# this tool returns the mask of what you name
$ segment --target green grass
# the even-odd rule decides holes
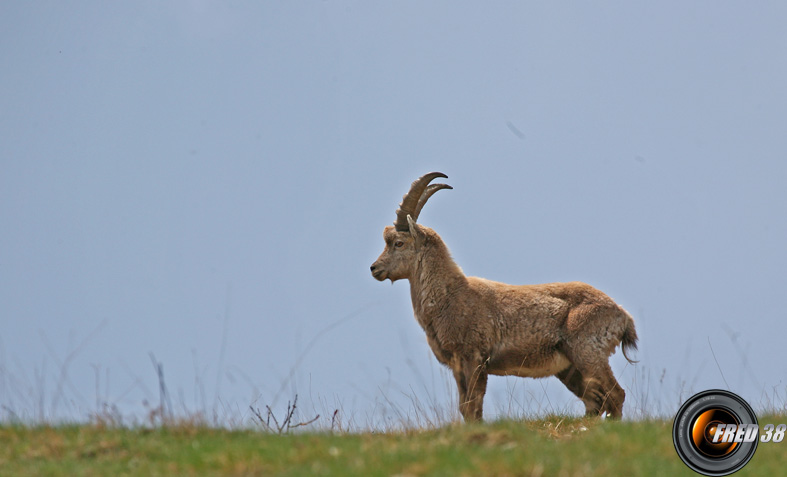
[[[503,421],[474,425],[453,424],[437,429],[382,433],[356,433],[300,432],[281,435],[251,430],[224,430],[186,424],[156,428],[115,428],[90,425],[50,427],[0,426],[0,474],[5,475],[318,475],[447,475],[522,475],[526,476],[625,475],[695,475],[677,457],[671,439],[672,422],[663,420],[611,422],[594,419],[550,417],[531,421]],[[787,444],[761,443],[752,461],[736,475],[781,475],[787,465]],[[784,422],[784,418],[761,418],[760,422]]]

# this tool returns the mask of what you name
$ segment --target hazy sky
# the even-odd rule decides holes
[[[175,412],[206,412],[237,423],[249,418],[248,406],[281,408],[297,394],[304,416],[340,410],[346,422],[382,426],[418,416],[416,409],[452,411],[454,381],[436,363],[412,314],[407,283],[380,284],[367,269],[383,248],[382,233],[411,181],[427,171],[443,171],[454,189],[434,195],[418,221],[439,231],[465,273],[513,283],[583,280],[603,290],[634,314],[640,339],[639,365],[627,366],[618,351],[611,363],[628,393],[626,414],[671,413],[693,392],[720,386],[740,394],[758,408],[787,403],[787,362],[784,358],[787,221],[787,5],[783,2],[493,2],[176,2],[3,2],[0,13],[0,419],[82,419],[107,404],[134,416],[159,404],[159,388],[151,354],[161,363]],[[584,410],[556,379],[528,380],[492,378],[485,406],[486,416]]]

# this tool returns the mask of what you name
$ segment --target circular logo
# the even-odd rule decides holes
[[[752,408],[740,397],[730,392],[722,390],[709,390],[694,395],[682,405],[677,414],[673,426],[673,441],[677,452],[682,461],[691,469],[706,476],[724,476],[735,472],[747,464],[755,453],[759,439],[758,422]]]

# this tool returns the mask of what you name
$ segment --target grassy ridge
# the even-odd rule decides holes
[[[97,426],[30,427],[0,427],[0,474],[5,475],[402,475],[541,475],[545,476],[604,475],[695,475],[677,457],[671,439],[672,422],[663,420],[612,422],[593,419],[552,417],[533,421],[502,421],[477,425],[450,425],[439,429],[393,433],[360,433],[338,434],[307,432],[280,435],[249,430],[234,431],[183,425],[151,429],[105,428]],[[752,461],[736,475],[781,475],[787,463],[787,444],[761,444]]]

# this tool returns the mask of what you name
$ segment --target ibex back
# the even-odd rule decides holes
[[[428,343],[438,360],[452,370],[458,386],[460,411],[466,421],[481,420],[488,374],[540,378],[554,375],[584,402],[587,415],[606,414],[615,418],[621,418],[625,394],[614,376],[607,360],[619,344],[627,360],[633,363],[625,351],[637,348],[637,337],[632,317],[604,293],[584,283],[578,282],[515,286],[475,277],[466,277],[453,260],[444,242],[434,230],[416,223],[420,211],[430,197],[439,190],[452,188],[445,184],[428,184],[437,177],[448,178],[443,173],[433,172],[415,180],[396,212],[395,224],[384,229],[385,249],[371,267],[372,276],[379,281],[409,279],[414,315],[426,334]]]

